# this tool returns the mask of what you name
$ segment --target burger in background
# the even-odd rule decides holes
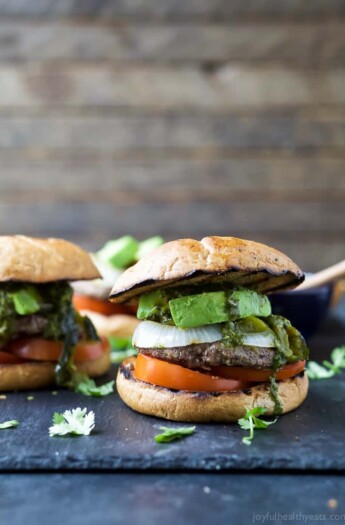
[[[92,377],[98,377],[107,372],[110,366],[109,346],[106,340],[100,339],[91,321],[74,310],[72,302],[73,291],[69,283],[75,279],[88,280],[97,277],[99,273],[88,253],[76,245],[62,239],[49,238],[45,239],[16,235],[17,236],[0,236],[0,391],[29,390],[46,387],[54,384],[74,389],[82,382]]]
[[[111,303],[108,298],[114,282],[119,278],[122,273],[156,248],[163,244],[163,238],[157,235],[140,242],[131,235],[126,235],[120,238],[108,241],[100,250],[90,255],[102,278],[95,279],[88,281],[77,281],[72,284],[74,290],[73,301],[74,307],[82,314],[90,318],[100,336],[108,338],[112,351],[111,356],[112,362],[120,362],[123,358],[136,354],[132,344],[132,336],[138,323],[136,316],[137,305],[123,305]]]

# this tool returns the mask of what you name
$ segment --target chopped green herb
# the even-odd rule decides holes
[[[155,441],[158,443],[165,443],[181,439],[194,433],[196,426],[188,427],[172,428],[163,426],[159,428],[164,432],[155,436]]]
[[[78,407],[78,408],[66,411],[62,413],[54,413],[53,418],[53,424],[49,429],[49,433],[50,437],[71,435],[75,436],[84,435],[90,435],[95,425],[95,418],[93,410],[88,413],[86,408],[82,409]]]
[[[56,339],[62,341],[63,345],[63,350],[55,369],[56,381],[58,385],[74,389],[76,384],[80,381],[79,374],[73,361],[73,356],[76,345],[80,339],[80,332],[85,340],[100,340],[92,323],[87,317],[83,317],[75,311],[72,302],[72,296],[73,292],[70,286],[65,289],[63,297],[58,304],[58,308],[55,314],[55,326],[58,330],[54,329],[54,325],[48,325],[50,332],[47,338]]]
[[[252,409],[247,409],[247,410],[243,418],[239,419],[238,422],[239,426],[244,430],[249,430],[249,436],[242,437],[242,442],[247,445],[251,445],[251,443],[254,438],[254,429],[266,429],[270,425],[276,422],[278,420],[268,421],[263,420],[258,417],[262,415],[268,410],[263,407],[255,407]]]
[[[17,420],[11,420],[1,423],[0,424],[0,429],[4,429],[15,428],[19,425],[19,421]]]
[[[315,380],[328,379],[340,373],[342,369],[345,369],[345,345],[335,348],[331,353],[331,362],[327,360],[324,360],[321,365],[314,361],[310,361],[307,366],[307,374],[310,380]]]
[[[114,392],[114,380],[99,386],[97,386],[94,380],[89,378],[85,378],[82,382],[78,383],[75,390],[79,393],[89,396],[99,397],[106,396]]]

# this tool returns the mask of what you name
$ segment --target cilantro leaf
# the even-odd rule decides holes
[[[345,345],[341,345],[343,346],[337,347],[331,352],[331,358],[335,367],[340,368],[345,368]]]
[[[336,373],[332,370],[328,369],[314,361],[310,361],[307,365],[307,369],[306,369],[309,379],[314,380],[325,379],[333,377]]]
[[[314,361],[310,361],[307,366],[307,373],[308,377],[312,380],[317,380],[330,378],[339,373],[345,368],[345,345],[343,345],[334,349],[331,353],[331,362],[327,360],[324,360],[321,365]]]
[[[53,418],[53,425],[49,429],[49,433],[50,437],[72,435],[74,436],[79,435],[90,435],[95,425],[95,418],[93,410],[88,413],[86,408],[82,409],[78,407],[77,409],[67,410],[61,414],[57,413],[54,413]]]
[[[15,428],[19,425],[19,421],[17,420],[9,420],[2,423],[0,423],[0,429],[4,429]]]
[[[251,428],[252,422],[251,420],[242,418],[238,420],[238,423],[243,430],[249,430]]]
[[[75,389],[76,392],[81,393],[88,396],[100,397],[108,395],[114,392],[114,380],[99,386],[97,386],[94,380],[86,377],[83,381],[78,383]]]
[[[137,351],[135,349],[132,344],[132,337],[120,337],[112,335],[108,337],[111,348],[111,352],[110,357],[112,363],[121,363],[124,359],[132,356],[137,355]]]
[[[63,415],[59,413],[55,412],[53,416],[53,423],[58,425],[59,424],[64,422],[65,421]]]
[[[265,429],[277,421],[277,418],[272,421],[263,420],[258,417],[264,414],[268,410],[263,407],[254,407],[254,408],[246,410],[245,416],[237,421],[242,430],[249,430],[249,436],[242,437],[242,442],[247,445],[251,445],[251,443],[254,438],[254,429]]]
[[[196,427],[194,426],[190,427],[186,427],[174,428],[162,426],[159,430],[163,430],[163,433],[155,435],[155,441],[158,443],[165,443],[181,439],[194,433]]]
[[[36,313],[40,308],[40,298],[38,293],[33,286],[27,286],[26,288],[22,288],[17,291],[10,293],[10,295],[13,301],[16,313],[20,315],[26,315]]]
[[[267,410],[266,408],[260,406],[256,406],[249,410],[249,408],[247,411],[245,416],[243,417],[246,417],[247,413],[251,413],[248,415],[253,416],[259,416],[264,414]]]

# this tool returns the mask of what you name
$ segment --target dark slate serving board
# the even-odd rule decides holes
[[[103,398],[93,398],[60,389],[57,395],[52,395],[51,390],[36,392],[7,394],[7,399],[0,399],[0,422],[10,419],[17,419],[21,422],[19,428],[0,431],[0,470],[71,470],[180,469],[222,470],[227,469],[273,469],[330,470],[345,471],[344,437],[345,433],[345,373],[331,380],[312,382],[307,400],[298,410],[284,416],[267,430],[257,432],[253,443],[250,447],[240,443],[244,433],[236,424],[199,424],[194,435],[183,440],[167,444],[155,444],[154,437],[161,425],[176,426],[182,425],[137,414],[124,405],[116,394]],[[79,406],[94,410],[96,417],[96,426],[93,435],[85,437],[50,438],[48,432],[54,411],[60,412]],[[327,355],[334,345],[345,341],[343,307],[327,324],[312,344],[312,352]],[[35,396],[33,400],[26,399],[31,395]],[[116,371],[114,367],[111,375],[115,376]]]
[[[154,435],[159,432],[159,427],[167,422],[134,413],[121,402],[116,394],[103,398],[92,398],[61,390],[55,396],[49,391],[35,392],[33,401],[27,400],[27,394],[9,394],[6,400],[0,400],[1,421],[14,418],[20,420],[20,426],[15,429],[0,431],[0,469],[8,470],[46,469],[50,470],[103,469],[199,469],[211,470],[232,469],[328,469],[345,470],[344,438],[345,422],[345,378],[313,383],[307,400],[301,409],[283,417],[267,431],[258,432],[251,447],[243,445],[240,440],[245,433],[236,425],[199,424],[195,435],[171,444],[155,444]],[[88,437],[50,438],[48,432],[53,412],[78,407],[86,407],[96,413],[96,425],[94,434]],[[175,423],[167,423],[172,426],[182,426]]]

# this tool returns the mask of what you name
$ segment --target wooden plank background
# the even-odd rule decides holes
[[[345,257],[345,4],[343,0],[286,0],[280,3],[275,0],[191,0],[185,3],[168,0],[121,0],[55,1],[0,0],[0,234],[17,233],[64,236],[94,250],[110,237],[131,233],[141,238],[158,233],[170,238],[211,234],[236,235],[271,243],[289,254],[307,270],[316,270]]]

